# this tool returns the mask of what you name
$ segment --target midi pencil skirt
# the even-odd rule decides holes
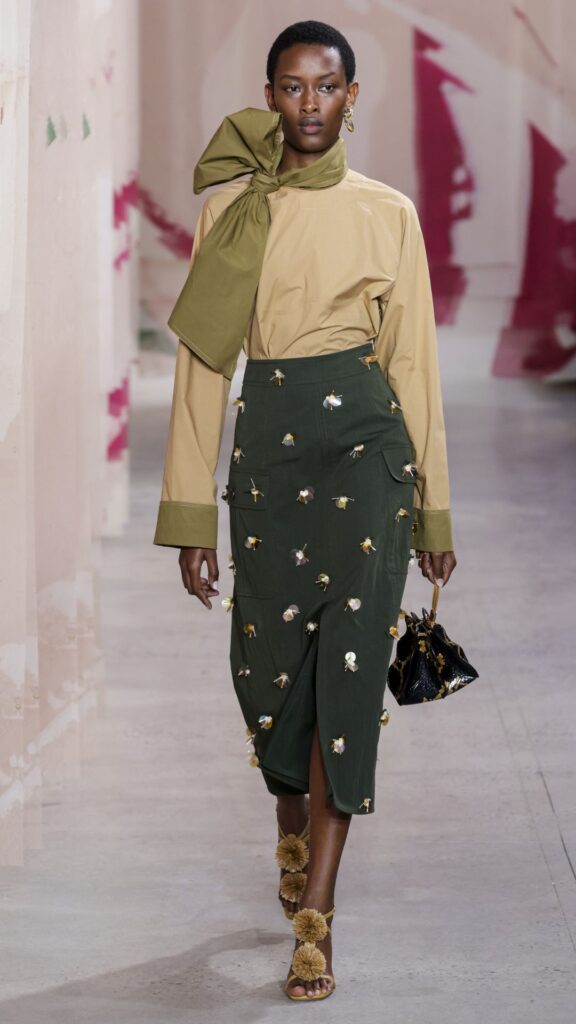
[[[230,661],[233,683],[252,746],[251,763],[258,767],[271,794],[308,793],[310,752],[316,722],[328,786],[327,795],[338,809],[355,815],[375,811],[375,772],[380,732],[389,715],[383,704],[388,670],[410,555],[415,479],[414,453],[399,404],[376,359],[373,340],[348,349],[318,356],[247,360],[237,407],[234,441],[224,496],[229,506],[234,587],[229,606],[231,617]]]

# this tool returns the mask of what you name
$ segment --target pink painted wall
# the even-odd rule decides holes
[[[26,849],[42,847],[42,788],[79,775],[86,721],[101,700],[97,594],[100,536],[121,532],[127,520],[128,466],[126,435],[130,372],[136,354],[138,257],[138,213],[131,205],[121,218],[116,217],[114,197],[138,171],[138,8],[136,0],[58,0],[0,0],[0,334],[0,556],[2,592],[0,614],[0,864],[21,864]]]

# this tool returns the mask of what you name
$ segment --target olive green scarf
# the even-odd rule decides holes
[[[248,108],[225,117],[194,169],[194,192],[198,193],[207,187],[225,182],[254,171],[249,186],[232,201],[214,223],[196,254],[186,281],[168,321],[168,325],[188,347],[214,369],[231,380],[253,310],[271,218],[267,194],[285,186],[313,189],[326,188],[336,184],[347,174],[347,165],[344,141],[341,137],[317,160],[305,168],[276,173],[283,151],[280,113],[253,108]]]

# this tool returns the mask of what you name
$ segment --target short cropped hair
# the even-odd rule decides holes
[[[272,44],[267,59],[266,72],[269,83],[273,85],[279,56],[283,51],[296,44],[322,45],[338,49],[343,64],[347,84],[351,83],[354,79],[356,68],[355,55],[350,45],[344,36],[335,28],[325,23],[312,20],[295,22],[282,31]]]

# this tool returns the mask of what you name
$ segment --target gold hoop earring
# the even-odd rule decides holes
[[[345,108],[343,117],[345,126],[348,131],[352,133],[354,132],[355,128],[352,118],[353,108]]]

